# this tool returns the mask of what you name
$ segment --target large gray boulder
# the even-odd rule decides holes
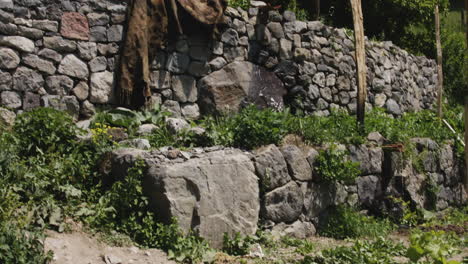
[[[249,62],[244,62],[236,61],[231,63],[219,70],[208,75],[201,79],[199,83],[200,95],[200,105],[205,113],[222,113],[237,112],[243,106],[250,104],[254,104],[260,107],[272,107],[276,109],[281,109],[284,107],[283,96],[286,95],[286,91],[280,79],[273,73],[268,71],[264,68]]]
[[[252,235],[256,232],[260,206],[259,197],[258,180],[254,172],[254,166],[249,157],[239,150],[220,150],[197,155],[198,157],[183,161],[175,160],[152,164],[147,173],[144,186],[146,192],[149,196],[150,202],[156,213],[163,221],[168,222],[174,217],[178,219],[179,226],[186,232],[192,229],[196,230],[200,236],[208,240],[212,246],[218,248],[222,246],[224,233],[232,235],[239,231],[242,235]]]

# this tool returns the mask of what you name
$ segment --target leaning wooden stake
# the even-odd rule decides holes
[[[437,108],[438,118],[442,118],[443,113],[442,112],[443,88],[443,78],[442,57],[442,51],[440,35],[440,22],[439,7],[437,4],[435,7],[435,18],[436,36],[437,58],[438,81],[438,87]]]
[[[362,133],[364,130],[365,104],[367,95],[366,90],[367,83],[366,82],[367,71],[366,64],[365,41],[363,23],[363,16],[362,9],[361,0],[350,0],[352,8],[354,25],[355,38],[355,42],[357,73],[357,84],[358,89],[357,98],[357,116],[358,128]]]

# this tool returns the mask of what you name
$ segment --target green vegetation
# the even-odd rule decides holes
[[[359,167],[359,163],[345,160],[346,152],[344,151],[337,150],[335,145],[331,145],[331,147],[325,150],[321,150],[318,157],[316,159],[316,166],[315,168],[320,179],[321,180],[327,182],[333,182],[342,181],[345,183],[352,183],[359,176],[360,172]]]
[[[440,264],[453,263],[458,263],[454,261],[448,262],[446,258],[452,255],[456,252],[456,248],[453,243],[454,243],[453,239],[449,239],[445,232],[441,231],[430,231],[428,232],[414,232],[410,237],[410,242],[411,244],[407,251],[407,255],[410,260],[417,263],[420,259],[424,259],[428,263]]]
[[[394,229],[394,225],[386,219],[382,220],[378,220],[373,217],[363,215],[356,211],[354,208],[342,206],[337,206],[329,211],[328,215],[322,220],[325,224],[318,229],[320,235],[321,235],[338,239],[367,237],[376,237],[387,234]]]
[[[342,246],[323,251],[321,256],[312,257],[308,256],[301,261],[300,264],[353,264],[357,263],[364,264],[393,264],[398,263],[393,259],[395,257],[404,255],[405,248],[402,244],[393,242],[382,237],[378,237],[376,240],[370,241],[364,241],[358,240],[350,247]]]
[[[93,134],[91,141],[77,140],[82,133],[73,123],[70,117],[62,112],[46,108],[41,108],[19,115],[11,131],[0,131],[0,192],[2,196],[0,214],[0,254],[0,263],[46,263],[51,257],[43,251],[40,228],[48,228],[62,231],[66,228],[64,217],[71,217],[82,221],[97,231],[109,232],[114,230],[127,235],[142,246],[157,247],[168,251],[170,256],[181,262],[195,262],[207,257],[210,251],[208,244],[194,234],[184,235],[175,222],[168,226],[157,223],[155,215],[149,210],[147,198],[143,194],[141,182],[145,166],[141,161],[129,171],[129,176],[108,186],[104,186],[99,172],[98,163],[103,153],[117,146],[106,132],[110,128],[106,125],[96,122],[92,130]]]
[[[143,123],[154,123],[159,129],[148,136],[153,141],[155,146],[172,145],[183,147],[220,145],[233,146],[250,149],[267,144],[279,144],[287,134],[298,134],[309,144],[322,145],[329,142],[354,143],[363,143],[367,139],[356,132],[354,117],[341,112],[333,113],[330,117],[296,116],[287,111],[279,112],[248,107],[236,115],[203,119],[191,125],[205,128],[205,134],[196,136],[187,131],[174,135],[165,129],[165,114],[157,111],[143,113],[121,110],[100,113],[91,126],[92,137],[86,139],[83,132],[73,124],[70,117],[59,111],[43,108],[19,115],[11,130],[2,130],[0,136],[0,227],[0,254],[0,263],[46,263],[51,257],[42,250],[43,229],[66,230],[65,218],[70,217],[85,224],[91,230],[107,233],[116,232],[120,237],[128,237],[141,246],[160,248],[168,252],[171,258],[187,263],[213,259],[214,251],[195,234],[184,235],[175,221],[169,225],[157,223],[158,215],[149,210],[148,201],[143,192],[142,180],[146,167],[141,161],[131,168],[126,178],[104,183],[99,171],[99,165],[102,154],[119,146],[107,132],[115,126],[123,126],[131,137],[135,136],[137,127]],[[453,135],[439,123],[432,112],[408,113],[398,120],[388,116],[378,108],[369,114],[366,131],[379,131],[390,142],[404,142],[415,136],[432,138],[439,142],[453,139]],[[394,227],[387,221],[364,216],[350,208],[338,207],[329,216],[328,223],[319,229],[320,234],[338,238],[376,237],[390,231]],[[320,153],[317,166],[319,174],[327,181],[350,181],[359,173],[356,165],[344,159],[344,154],[332,147]],[[238,235],[225,238],[225,251],[233,255],[244,255],[254,242],[274,248],[272,240],[263,234],[252,237],[243,238]],[[294,248],[296,254],[307,256],[314,253],[315,245],[308,241],[283,238],[281,245]],[[453,110],[449,110],[446,115],[450,123],[460,132],[462,125],[461,117]],[[466,211],[455,211],[447,216],[447,222],[466,223]],[[414,225],[423,222],[419,220]],[[421,258],[428,258],[427,254]]]
[[[236,233],[235,235],[231,237],[226,233],[225,232],[223,239],[223,251],[229,254],[229,255],[238,256],[242,256],[248,254],[250,247],[259,239],[256,237],[250,236],[242,237],[240,233]]]

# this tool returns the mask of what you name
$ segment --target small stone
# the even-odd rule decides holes
[[[196,82],[194,78],[186,75],[177,75],[172,77],[172,86],[174,98],[176,101],[184,103],[187,102],[195,102],[198,98],[198,91],[196,86]]]
[[[161,90],[167,89],[171,88],[171,74],[167,71],[155,71],[150,73],[150,86],[152,89]]]
[[[12,127],[14,124],[14,120],[15,122],[16,115],[14,112],[4,108],[0,107],[0,127]]]
[[[11,91],[5,91],[0,94],[0,101],[2,106],[13,109],[17,109],[21,107],[22,105],[22,101],[20,96],[18,93]]]
[[[17,53],[13,50],[8,48],[0,48],[0,69],[8,69],[6,70],[14,69],[18,66],[20,62],[20,58]]]
[[[106,27],[102,26],[95,26],[90,29],[90,41],[97,42],[107,42],[107,31]]]
[[[54,37],[44,37],[43,42],[44,40],[44,46],[47,48],[60,52],[73,52],[75,51],[77,46],[75,42],[70,40],[66,40],[61,37],[56,36]]]
[[[80,58],[86,61],[88,61],[96,57],[97,55],[97,47],[96,43],[90,42],[81,42],[79,43],[78,44],[78,54]]]
[[[209,65],[213,71],[219,70],[227,64],[227,61],[222,57],[216,57],[216,58],[210,61],[209,64]]]
[[[285,37],[285,35],[281,23],[275,22],[271,22],[267,24],[267,26],[269,30],[275,38],[281,39]]]
[[[296,21],[296,14],[294,12],[287,10],[283,13],[283,17],[286,22],[291,22]]]
[[[177,73],[184,73],[187,69],[189,65],[190,61],[190,58],[185,54],[179,53],[173,53],[168,59],[167,64],[167,68],[170,72]]]
[[[108,24],[110,19],[108,15],[104,13],[90,13],[87,15],[89,26],[95,27],[93,26],[104,26]]]
[[[24,37],[36,40],[42,39],[44,32],[43,31],[38,29],[21,26],[20,27],[19,25],[18,30],[19,35],[24,36]]]
[[[41,95],[28,92],[26,92],[23,99],[23,110],[26,111],[32,110],[32,109],[40,107],[40,96]]]
[[[99,54],[105,56],[114,55],[118,53],[119,51],[119,46],[115,43],[103,44],[99,43],[97,47]]]
[[[47,92],[50,94],[63,96],[68,95],[69,91],[73,88],[73,80],[66,76],[62,75],[59,75],[55,76],[50,76],[46,78]]]
[[[2,72],[0,69],[0,91],[9,90],[11,90],[12,86],[12,78],[11,74],[7,72]]]
[[[89,36],[90,32],[89,27],[88,20],[85,15],[75,12],[67,12],[62,15],[61,22],[61,28],[60,33],[63,37],[72,39],[85,40],[89,40]]]
[[[367,140],[371,142],[376,143],[378,145],[382,145],[384,143],[385,139],[379,132],[372,132],[367,136]]]
[[[177,117],[181,117],[181,109],[179,103],[176,101],[170,100],[166,100],[163,104],[161,109],[170,113],[171,113],[172,116]]]
[[[105,57],[101,56],[93,59],[89,62],[89,65],[91,72],[98,72],[106,70],[107,66],[107,60]]]
[[[302,152],[297,146],[291,145],[286,145],[280,149],[285,159],[288,166],[288,170],[289,170],[292,177],[300,181],[307,181],[312,180],[312,170],[306,158]]]
[[[63,57],[57,52],[51,49],[45,48],[40,51],[39,51],[38,55],[45,58],[52,60],[56,62],[60,62],[61,61]]]
[[[402,113],[401,109],[397,102],[394,100],[392,99],[388,99],[385,105],[387,109],[388,112],[394,115],[401,115]]]
[[[313,78],[313,82],[321,87],[325,87],[326,82],[326,78],[324,73],[322,72],[318,72],[320,73],[315,74]]]
[[[10,47],[18,50],[21,51],[30,53],[34,51],[35,47],[35,46],[34,42],[24,37],[18,36],[0,36],[0,45],[2,45]]]
[[[41,74],[40,74],[33,70],[26,67],[18,67],[13,76],[13,89],[19,91],[29,91],[33,92],[37,91],[41,88],[42,88],[44,84],[44,80]]]
[[[136,133],[140,136],[145,136],[149,135],[158,129],[159,129],[156,125],[152,124],[144,124],[140,126],[139,126]]]
[[[95,108],[93,104],[86,100],[86,101],[83,102],[81,106],[80,113],[83,117],[88,118],[92,117],[96,112]]]
[[[137,149],[146,150],[150,149],[151,147],[149,140],[145,139],[131,139],[129,140],[125,140],[120,142],[121,145],[128,145]]]
[[[72,91],[75,96],[76,96],[78,100],[83,101],[87,99],[89,94],[89,87],[87,83],[83,81],[82,81],[78,83]]]
[[[166,121],[166,125],[169,131],[172,133],[176,134],[183,131],[184,130],[186,130],[190,128],[190,124],[186,121],[184,119],[178,118],[167,118]]]
[[[87,79],[89,74],[88,68],[86,64],[75,56],[70,54],[65,57],[60,64],[58,71],[59,73],[74,77],[81,79]]]
[[[107,38],[109,42],[118,42],[122,41],[123,35],[123,26],[121,25],[112,25],[107,31]]]
[[[23,57],[23,63],[41,72],[46,73],[50,75],[54,74],[56,72],[56,68],[52,62],[39,58],[37,55],[29,54]]]
[[[58,22],[49,20],[33,20],[32,23],[32,27],[42,30],[52,32],[58,32]]]
[[[200,116],[200,110],[198,104],[192,103],[194,104],[187,104],[182,106],[181,109],[183,116],[188,119],[198,119]]]
[[[110,103],[113,98],[113,73],[107,71],[103,71],[105,72],[93,73],[91,76],[90,100],[92,103],[102,103],[100,104]]]
[[[280,39],[280,58],[284,60],[291,59],[293,54],[292,51],[292,43],[290,40],[284,39]]]

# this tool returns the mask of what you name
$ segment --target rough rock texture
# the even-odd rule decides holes
[[[267,190],[271,190],[282,186],[289,182],[291,179],[288,172],[288,168],[285,160],[280,150],[274,145],[269,145],[256,150],[255,165],[257,174],[259,175],[263,185],[264,185]]]
[[[85,40],[89,40],[89,28],[88,21],[85,15],[75,12],[67,12],[62,15],[61,24],[61,28],[60,32],[62,36],[72,39]]]
[[[286,92],[281,81],[272,73],[263,68],[249,62],[233,62],[221,69],[201,79],[199,86],[201,94],[202,108],[206,113],[222,113],[237,112],[243,106],[250,104],[254,104],[263,107],[272,107],[276,109],[281,109],[284,107],[283,98]]]
[[[146,176],[145,189],[149,196],[152,205],[157,213],[164,221],[169,222],[171,217],[177,217],[180,225],[184,231],[196,229],[202,237],[207,238],[211,245],[218,248],[222,246],[223,236],[225,232],[231,235],[238,232],[244,235],[253,235],[256,231],[260,205],[258,198],[258,183],[254,171],[254,165],[244,153],[238,150],[222,150],[204,154],[184,162],[164,162],[151,165]]]
[[[229,7],[225,13],[226,23],[215,37],[205,29],[192,29],[179,38],[171,39],[165,49],[157,52],[155,60],[151,62],[150,85],[153,95],[151,102],[153,106],[168,106],[177,117],[196,119],[207,112],[237,111],[243,105],[249,103],[280,108],[284,105],[300,110],[306,114],[329,115],[332,109],[342,109],[354,114],[356,110],[356,90],[354,52],[354,42],[343,29],[331,28],[318,21],[297,21],[294,14],[288,11],[282,14],[253,7],[247,12]],[[114,73],[120,59],[119,52],[122,44],[128,1],[99,1],[95,0],[77,1],[29,0],[4,2],[0,3],[1,18],[0,36],[0,91],[17,90],[21,101],[25,100],[25,90],[19,90],[10,79],[18,70],[26,67],[38,75],[34,77],[29,86],[45,86],[39,81],[60,75],[68,76],[72,81],[72,90],[66,88],[67,93],[50,93],[41,89],[26,89],[40,97],[42,103],[52,96],[64,97],[73,95],[80,102],[78,111],[84,119],[99,105],[113,105],[116,101],[110,90],[115,86]],[[386,108],[388,112],[396,116],[406,112],[430,108],[436,97],[436,65],[434,61],[412,55],[388,42],[366,42],[368,74],[368,109],[376,106]],[[32,104],[21,104],[14,112],[24,110]],[[91,77],[104,72],[103,81],[99,81]],[[53,107],[61,104],[49,104]]]
[[[154,209],[161,220],[168,221],[172,217],[177,217],[184,230],[196,229],[215,246],[220,246],[223,232],[233,233],[239,231],[243,234],[250,234],[254,232],[260,218],[265,226],[271,228],[273,232],[295,236],[299,238],[313,234],[330,209],[338,205],[358,206],[379,213],[386,213],[397,216],[402,213],[400,204],[394,202],[394,198],[400,198],[418,208],[442,210],[450,206],[466,204],[468,200],[468,195],[463,186],[461,174],[461,163],[454,154],[454,147],[450,145],[443,145],[438,149],[435,142],[424,138],[411,140],[416,143],[414,154],[419,163],[404,158],[403,153],[389,151],[381,156],[382,149],[372,142],[368,145],[340,145],[340,149],[349,151],[348,159],[355,159],[364,163],[381,163],[380,173],[374,165],[366,167],[354,182],[345,184],[341,182],[325,182],[317,178],[300,179],[295,176],[298,170],[291,170],[291,160],[297,161],[303,159],[302,163],[312,164],[318,153],[315,149],[302,146],[303,150],[289,144],[280,148],[274,145],[265,146],[250,153],[239,150],[219,147],[197,148],[187,151],[183,151],[167,147],[151,151],[132,149],[118,149],[106,158],[103,173],[108,176],[107,180],[121,179],[138,158],[142,158],[149,167],[145,180],[144,187]],[[147,148],[142,139],[124,142],[139,148]],[[152,126],[144,125],[139,128],[141,134],[159,128]],[[433,185],[438,186],[433,193],[428,192],[429,187]],[[426,163],[435,163],[429,166],[424,166],[425,157],[430,157]]]

